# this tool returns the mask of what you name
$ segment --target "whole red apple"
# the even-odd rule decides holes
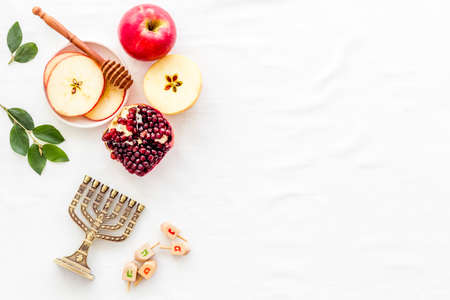
[[[155,60],[163,57],[169,52],[174,45],[176,38],[176,29],[174,21],[168,13],[163,9],[155,5],[149,4],[144,4],[134,7],[125,13],[120,22],[118,32],[120,41],[123,47],[128,54],[136,59],[147,61]]]

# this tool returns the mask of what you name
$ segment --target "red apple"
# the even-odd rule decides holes
[[[125,51],[131,56],[138,60],[149,61],[161,58],[167,54],[174,45],[176,38],[176,29],[175,24],[170,15],[163,9],[155,5],[149,4],[143,4],[134,7],[125,13],[120,22],[118,32],[120,41]]]

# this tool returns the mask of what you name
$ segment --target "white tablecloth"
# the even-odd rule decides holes
[[[41,178],[32,171],[24,158],[12,152],[8,145],[10,124],[6,115],[0,113],[0,165],[1,299],[164,299],[427,299],[450,299],[449,183],[450,163],[450,73],[449,2],[443,0],[403,1],[399,0],[233,1],[153,1],[169,11],[178,28],[178,39],[172,52],[186,55],[198,63],[203,75],[204,87],[198,103],[187,112],[169,118],[175,130],[175,146],[158,167],[143,179],[127,173],[120,164],[110,159],[100,139],[104,127],[88,130],[67,127],[54,117],[45,100],[42,87],[42,74],[46,61],[67,42],[30,13],[36,3],[83,39],[102,42],[122,56],[136,79],[130,101],[144,101],[142,78],[151,63],[138,62],[125,54],[117,38],[117,25],[123,13],[140,1],[79,0],[75,1],[43,1],[5,0],[0,11],[0,67],[1,105],[28,109],[37,124],[50,123],[56,125],[67,139],[61,146],[72,160],[65,164],[48,163]],[[84,174],[89,174],[145,203],[147,208],[130,238],[122,244],[96,240],[89,253],[89,263],[96,277],[92,283],[57,266],[51,260],[75,251],[84,236],[67,214],[68,204]],[[175,258],[164,252],[157,255],[159,267],[153,279],[127,293],[120,276],[123,263],[131,259],[134,249],[146,241],[164,240],[158,224],[166,220],[174,221],[188,238],[193,251],[186,257]],[[40,49],[36,59],[26,64],[8,64],[7,30],[17,20],[21,23],[25,41],[36,41]]]

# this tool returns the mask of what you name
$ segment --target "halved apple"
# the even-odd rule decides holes
[[[163,113],[168,114],[176,114],[184,111],[190,108],[197,100],[201,90],[202,82],[200,70],[196,64],[191,60],[181,55],[168,55],[151,66],[144,77],[144,92],[149,103],[154,107]]]
[[[103,93],[105,85],[105,81],[101,69],[95,61],[84,55],[73,55],[65,58],[58,63],[53,69],[49,77],[46,91],[48,100],[52,108],[59,114],[63,116],[70,117],[84,115],[93,109],[99,100]]]
[[[103,94],[98,102],[92,110],[83,116],[89,119],[95,121],[99,121],[104,120],[108,118],[118,111],[124,100],[126,91],[114,86],[107,81],[105,82],[106,86]]]
[[[45,67],[44,72],[43,83],[44,81],[44,87],[46,87],[48,82],[49,77],[55,66],[62,60],[67,57],[75,55],[81,55],[81,53],[77,52],[63,52],[56,55],[52,58],[49,61]]]

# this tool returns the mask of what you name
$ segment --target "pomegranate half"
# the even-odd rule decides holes
[[[173,145],[173,130],[167,119],[157,110],[146,104],[126,105],[117,116],[112,121],[110,125],[104,133],[102,139],[105,143],[106,147],[110,150],[110,157],[122,163],[129,173],[144,176],[149,172],[158,164]]]

